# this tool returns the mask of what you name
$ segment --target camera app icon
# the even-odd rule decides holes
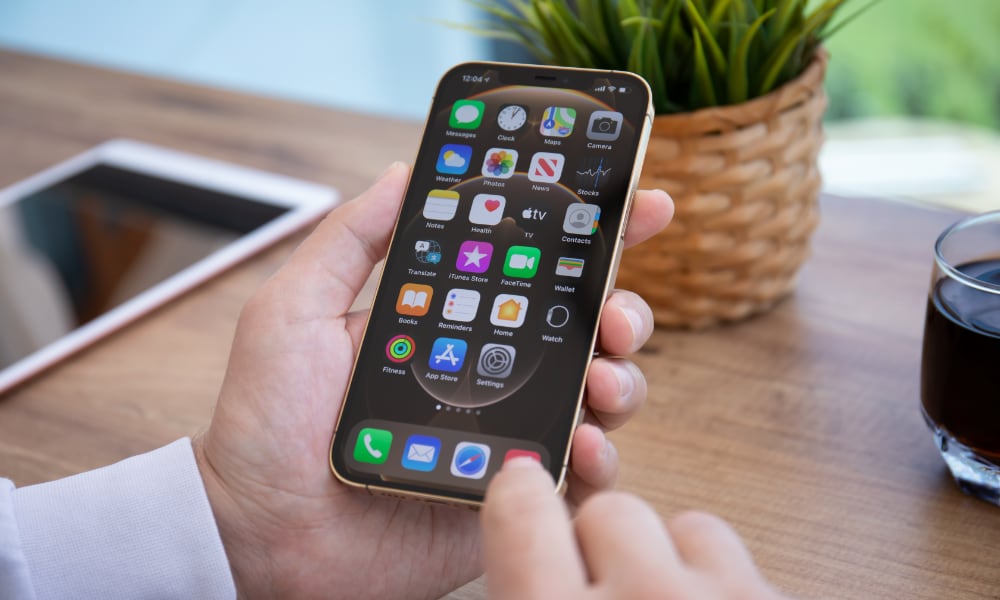
[[[613,141],[619,138],[621,131],[623,119],[622,113],[611,111],[596,111],[591,114],[586,133],[588,139],[600,141]]]

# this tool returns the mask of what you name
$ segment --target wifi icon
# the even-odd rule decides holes
[[[613,86],[609,85],[608,88],[608,90],[612,92],[616,91],[616,86]]]

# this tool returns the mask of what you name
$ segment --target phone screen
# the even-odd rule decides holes
[[[481,501],[490,476],[513,456],[530,456],[542,462],[559,482],[566,461],[594,341],[597,322],[627,215],[625,211],[633,185],[636,156],[650,118],[648,86],[633,74],[472,63],[455,67],[439,83],[332,447],[331,465],[342,478],[354,483],[469,501]]]

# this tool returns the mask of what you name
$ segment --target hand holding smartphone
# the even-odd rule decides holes
[[[435,97],[331,447],[330,466],[341,481],[377,492],[458,504],[479,505],[491,476],[510,458],[527,455],[541,462],[559,484],[565,479],[571,437],[580,417],[583,392],[603,302],[611,288],[652,118],[649,88],[641,78],[629,73],[487,63],[457,65],[442,78]]]

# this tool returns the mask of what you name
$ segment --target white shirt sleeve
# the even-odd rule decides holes
[[[25,599],[101,598],[106,600],[144,598],[175,598],[234,599],[236,594],[229,566],[189,439],[185,438],[157,450],[109,466],[56,481],[15,489],[9,481],[0,479],[0,596]]]

